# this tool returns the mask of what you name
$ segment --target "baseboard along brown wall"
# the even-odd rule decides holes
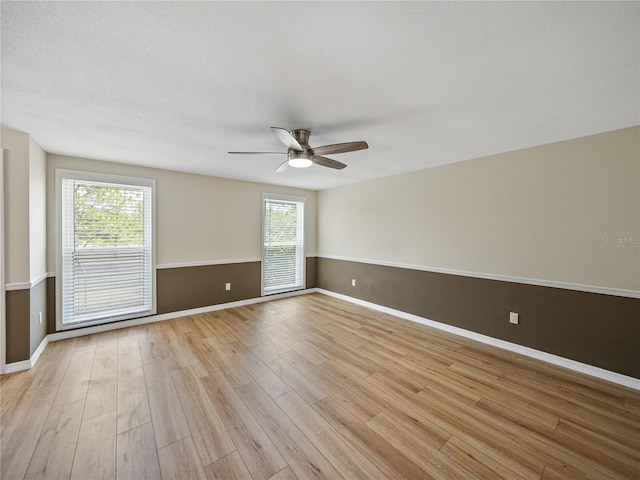
[[[325,258],[317,258],[317,282],[319,288],[356,298],[446,324],[640,379],[640,299],[494,280]],[[518,312],[519,325],[509,324],[509,312]],[[352,287],[352,279],[356,279],[356,286]]]

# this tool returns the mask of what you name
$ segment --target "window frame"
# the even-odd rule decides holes
[[[272,193],[262,192],[262,199],[261,245],[261,295],[265,296],[306,289],[306,246],[307,242],[306,227],[306,197]],[[265,292],[265,232],[266,210],[266,204],[267,200],[301,203],[303,208],[302,242],[300,266],[301,264],[301,284],[290,288],[288,287],[277,289],[273,289]]]
[[[156,279],[156,179],[101,173],[56,168],[55,195],[55,216],[56,240],[55,244],[56,264],[56,331],[70,330],[89,326],[107,324],[123,320],[143,317],[156,314],[157,310]],[[151,191],[150,199],[151,217],[151,276],[150,280],[151,294],[151,308],[147,311],[118,315],[92,320],[63,324],[62,317],[62,281],[63,263],[62,212],[63,208],[62,201],[62,179],[68,179],[92,182],[96,182],[126,186],[150,187]]]

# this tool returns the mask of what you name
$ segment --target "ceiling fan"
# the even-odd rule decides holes
[[[274,171],[279,173],[285,171],[289,166],[297,168],[305,168],[314,164],[336,169],[344,169],[346,165],[338,161],[322,156],[329,154],[334,154],[350,152],[369,148],[365,141],[352,142],[328,145],[312,148],[308,143],[310,131],[302,129],[289,131],[283,128],[275,127],[270,127],[280,141],[288,148],[288,152],[238,152],[240,151],[227,152],[231,154],[254,155],[286,155],[287,159]]]

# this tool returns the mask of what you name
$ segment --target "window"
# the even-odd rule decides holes
[[[153,314],[155,310],[154,199],[155,181],[143,179],[57,170],[57,216],[58,222],[57,271],[58,327],[63,329],[81,325],[101,323]]]
[[[263,295],[304,288],[304,265],[305,261],[304,246],[304,198],[269,194],[263,194]]]

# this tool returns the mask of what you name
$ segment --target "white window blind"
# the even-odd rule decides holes
[[[304,202],[304,198],[279,196],[264,194],[263,199],[263,294],[268,294],[304,288]]]
[[[60,217],[61,225],[59,270],[61,274],[59,296],[62,328],[76,324],[99,323],[152,314],[155,310],[154,300],[155,276],[153,257],[153,181],[138,180],[140,184],[106,182],[96,180],[96,175],[68,174],[61,173],[60,178]]]

